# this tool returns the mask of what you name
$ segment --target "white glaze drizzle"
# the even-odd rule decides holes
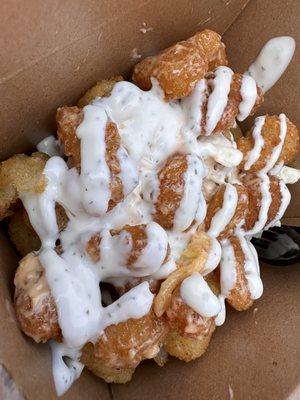
[[[234,287],[237,279],[236,263],[237,263],[235,255],[234,249],[229,239],[225,239],[221,241],[222,252],[220,264],[220,279],[221,293],[224,297],[224,298],[228,297],[231,291]]]
[[[39,152],[42,152],[50,156],[50,157],[58,155],[58,156],[61,155],[62,152],[60,147],[59,142],[53,135],[50,135],[38,143],[36,147]]]
[[[248,70],[248,74],[253,77],[264,92],[268,90],[277,82],[288,66],[293,56],[295,49],[295,41],[292,37],[286,36],[272,38],[264,45],[255,61],[251,64]]]
[[[286,184],[295,184],[300,178],[300,170],[291,167],[279,165],[279,170],[275,171],[274,175],[279,179],[283,181]],[[274,170],[275,166],[273,169]]]
[[[214,270],[219,264],[221,257],[221,246],[217,239],[213,237],[211,237],[210,246],[210,248],[204,270],[202,273],[203,276],[205,276]]]

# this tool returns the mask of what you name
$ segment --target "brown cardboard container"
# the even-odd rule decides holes
[[[0,69],[1,127],[0,160],[14,153],[31,150],[38,141],[55,130],[54,113],[58,105],[74,103],[86,89],[96,81],[117,74],[128,76],[134,62],[134,52],[144,56],[155,52],[178,40],[185,38],[207,26],[223,34],[231,66],[240,72],[244,71],[266,40],[274,36],[290,34],[300,43],[300,0],[168,0],[164,1],[152,0],[63,0],[2,0],[0,7],[2,18],[0,44],[1,52]],[[243,313],[229,311],[225,325],[217,330],[205,355],[197,361],[187,364],[173,359],[162,370],[151,362],[145,362],[138,369],[131,383],[124,385],[107,385],[86,371],[62,399],[82,399],[146,400],[167,399],[231,399],[230,388],[234,399],[253,400],[300,399],[300,316],[299,312],[300,292],[299,267],[284,269],[272,269],[262,266],[262,273],[265,289],[264,295],[251,310]],[[27,400],[56,399],[52,381],[49,348],[45,345],[36,345],[22,335],[16,324],[11,305],[13,276],[18,257],[4,235],[0,236],[0,362]],[[262,112],[276,113],[285,112],[300,127],[298,98],[300,78],[299,70],[300,54],[299,47],[289,68],[282,79],[267,95]],[[286,221],[300,225],[299,185],[293,188],[293,201],[287,212]],[[145,33],[140,32],[144,25],[153,29]],[[6,398],[0,388],[0,399]]]

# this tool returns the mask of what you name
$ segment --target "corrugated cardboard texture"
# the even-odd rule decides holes
[[[39,1],[2,0],[0,13],[6,18],[2,21],[0,44],[3,56],[0,60],[1,129],[0,159],[16,152],[27,151],[43,137],[55,129],[54,114],[58,105],[74,103],[88,87],[100,79],[116,74],[128,74],[134,62],[132,58],[133,54],[150,54],[205,27],[212,27],[222,33],[235,21],[225,35],[229,55],[233,66],[242,72],[256,54],[265,40],[276,34],[293,34],[299,42],[299,4],[298,0],[286,1],[252,0],[245,9],[248,0],[133,1],[53,0]],[[75,400],[80,399],[123,400],[152,399],[229,399],[229,384],[234,392],[234,399],[295,399],[300,397],[300,389],[295,389],[300,382],[299,331],[299,314],[298,309],[300,290],[299,269],[275,270],[264,268],[265,293],[263,299],[257,302],[257,311],[251,310],[245,313],[230,312],[225,326],[218,329],[206,354],[198,361],[188,364],[172,360],[163,370],[149,362],[139,367],[133,381],[126,385],[109,387],[86,371],[63,398]],[[28,400],[55,399],[48,346],[34,344],[20,333],[14,320],[11,305],[12,283],[17,257],[6,239],[0,236],[0,360]],[[300,125],[296,100],[299,75],[296,69],[299,64],[299,53],[283,79],[267,96],[265,109],[271,112],[285,112]],[[143,34],[139,29],[147,27],[153,29]]]

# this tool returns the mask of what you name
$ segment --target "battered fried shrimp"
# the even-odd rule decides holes
[[[211,239],[205,232],[198,230],[193,236],[189,244],[180,257],[177,263],[178,268],[168,276],[166,280],[162,282],[159,292],[154,300],[154,311],[158,318],[162,316],[170,304],[173,292],[180,283],[194,272],[202,272],[205,268],[209,250],[210,249]]]
[[[166,101],[183,98],[191,93],[198,81],[204,77],[205,73],[213,67],[227,64],[224,47],[224,45],[221,41],[221,37],[216,32],[209,30],[205,30],[184,41],[177,43],[155,56],[149,57],[143,60],[135,66],[133,76],[133,82],[137,84],[142,90],[149,90],[152,86],[151,77],[155,78],[164,92]]]
[[[214,72],[210,72],[201,80],[197,84],[194,90],[182,103],[187,114],[190,128],[194,131],[197,136],[202,135],[208,136],[213,133],[224,133],[234,125],[236,118],[243,120],[248,116],[253,114],[263,101],[263,94],[260,88],[256,84],[253,78],[242,75],[237,73],[233,73],[231,69],[226,67],[219,67]],[[245,79],[250,79],[253,88],[250,99],[243,97],[243,83]]]
[[[247,233],[256,233],[269,226],[271,226],[276,222],[281,219],[290,201],[290,194],[284,183],[275,177],[265,175],[259,176],[252,174],[247,174],[244,178],[244,183],[248,189],[249,199],[248,209],[246,215],[244,228]]]
[[[289,163],[294,160],[300,149],[300,138],[299,133],[295,125],[288,120],[282,113],[280,116],[266,116],[256,118],[254,126],[250,132],[244,137],[240,137],[237,141],[237,146],[244,156],[239,168],[246,171],[255,172],[262,171],[267,172],[277,163]]]
[[[116,124],[107,121],[105,135],[105,143],[106,149],[105,156],[105,160],[110,172],[110,185],[111,197],[108,206],[108,210],[110,210],[118,203],[123,200],[124,196],[128,194],[120,177],[121,169],[121,161],[120,157],[124,157],[122,159],[128,158],[128,154],[121,146],[121,139]],[[77,129],[84,117],[83,110],[77,107],[62,107],[57,110],[56,118],[58,129],[58,136],[64,147],[64,153],[71,158],[71,163],[80,171],[81,162],[80,145],[80,141],[75,133]]]
[[[232,235],[234,230],[242,223],[246,215],[248,206],[248,192],[245,186],[238,184],[228,184],[220,186],[220,187],[211,199],[208,208],[205,223],[206,230],[211,234],[219,239],[223,239]]]
[[[24,333],[32,338],[37,342],[45,342],[50,339],[61,341],[62,337],[60,328],[58,322],[58,317],[55,303],[45,276],[44,269],[40,263],[37,255],[31,253],[21,260],[14,279],[15,289],[15,305],[16,315],[19,322]]]
[[[94,346],[94,353],[95,357],[102,361],[107,366],[113,368],[128,368],[133,369],[144,359],[149,359],[155,357],[168,331],[168,327],[164,320],[156,317],[152,310],[147,315],[138,319],[129,319],[116,325],[111,325],[106,328],[103,334],[97,341]]]
[[[192,338],[196,338],[203,335],[207,335],[210,331],[211,327],[214,323],[214,318],[210,317],[204,317],[196,312],[185,303],[180,295],[180,288],[178,287],[172,294],[171,302],[165,313],[166,319],[172,331],[176,331],[178,333],[182,336]]]
[[[144,224],[132,226],[126,225],[120,230],[110,230],[111,239],[111,243],[115,243],[115,246],[127,245],[129,250],[122,261],[122,265],[131,270],[142,271],[143,275],[140,276],[150,275],[149,269],[153,272],[157,271],[161,265],[162,265],[168,260],[170,251],[167,239],[167,235],[159,225],[155,223],[151,223],[147,225]],[[86,251],[94,262],[98,262],[101,258],[101,252],[100,248],[102,238],[100,232],[91,237],[86,246]],[[149,273],[144,273],[146,268]]]
[[[96,98],[105,97],[109,96],[115,84],[116,83],[124,80],[122,76],[117,76],[109,79],[98,82],[85,93],[80,99],[77,103],[78,107],[82,108],[87,105],[93,102]]]
[[[46,178],[43,174],[43,172],[48,156],[42,153],[34,153],[30,156],[21,154],[13,156],[0,164],[0,220],[12,214],[12,209],[21,194],[36,193],[42,193],[46,186],[47,182]]]
[[[199,336],[196,338],[192,338],[179,335],[178,333],[174,331],[169,333],[164,343],[164,348],[170,355],[175,357],[183,361],[188,362],[198,358],[203,355],[207,348],[210,342],[211,337],[215,329],[215,324],[211,324],[209,330],[206,335]]]
[[[96,356],[93,344],[89,343],[84,346],[82,350],[81,361],[89,370],[97,376],[103,379],[108,383],[125,383],[131,380],[133,374],[136,368],[116,368],[108,366],[104,361],[104,360]]]
[[[166,229],[175,229],[179,231],[183,231],[190,227],[194,220],[197,219],[197,214],[200,208],[206,208],[201,192],[202,178],[204,174],[204,169],[201,161],[196,155],[176,155],[169,158],[158,174],[158,178],[159,186],[157,190],[151,186],[152,190],[147,199],[153,202],[155,207],[154,220]],[[201,216],[205,213],[201,210]]]
[[[249,241],[242,236],[231,236],[230,238],[223,241],[222,244],[223,253],[220,265],[220,272],[221,288],[222,292],[226,297],[227,302],[234,308],[239,311],[245,310],[251,307],[254,300],[260,297],[262,293],[262,283],[260,278],[259,265],[256,250]]]

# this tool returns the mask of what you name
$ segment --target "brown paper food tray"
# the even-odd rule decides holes
[[[254,58],[264,42],[272,36],[290,34],[300,43],[299,21],[300,17],[300,2],[296,0],[208,0],[132,1],[53,0],[37,1],[2,0],[1,5],[2,24],[0,43],[1,52],[0,67],[1,127],[0,160],[16,152],[31,150],[39,140],[55,130],[54,115],[56,108],[63,104],[73,104],[84,91],[97,80],[122,73],[127,77],[133,64],[133,50],[144,56],[152,53],[205,27],[211,27],[224,35],[231,66],[242,72]],[[217,330],[208,351],[200,360],[187,364],[172,359],[162,370],[151,362],[142,363],[130,384],[108,386],[88,372],[84,373],[63,398],[70,399],[132,400],[137,399],[230,399],[229,384],[233,392],[234,399],[252,400],[257,399],[300,399],[300,353],[299,312],[300,290],[299,268],[277,269],[261,267],[265,290],[264,295],[250,311],[242,313],[229,311],[225,325]],[[18,257],[5,237],[0,235],[0,364],[4,367],[27,400],[56,399],[52,380],[49,348],[45,345],[35,345],[21,334],[15,321],[11,304],[13,276]],[[300,77],[298,70],[300,52],[298,50],[285,76],[267,95],[263,110],[272,113],[285,112],[300,127],[299,107],[297,100]],[[296,225],[300,222],[299,185],[292,188],[293,200],[286,215],[286,221]],[[144,24],[153,29],[144,34],[140,30]],[[6,400],[4,392],[0,388],[0,399]]]

